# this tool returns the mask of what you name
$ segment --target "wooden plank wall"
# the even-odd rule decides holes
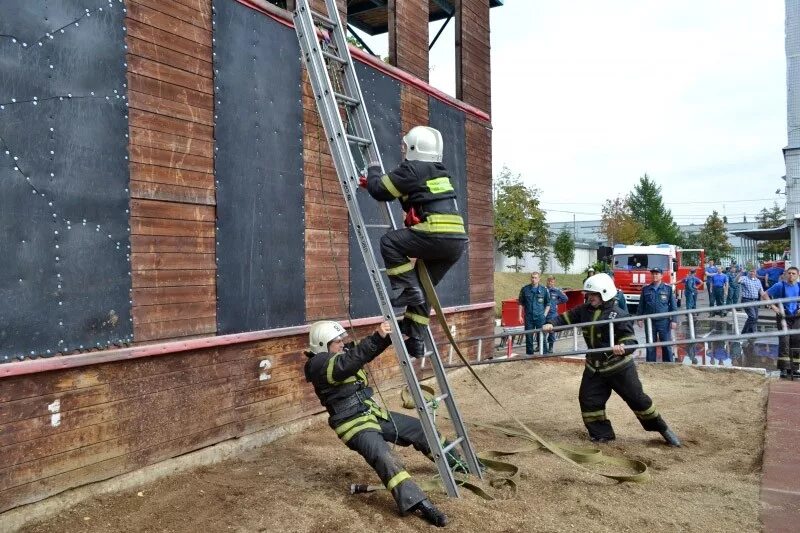
[[[214,115],[210,0],[127,0],[127,47],[130,138],[131,248],[134,341],[139,342],[212,334],[216,333],[215,244],[215,195],[213,167]]]
[[[304,69],[303,77],[304,138],[303,142],[305,186],[305,268],[306,316],[308,321],[346,318],[349,313],[349,222],[347,208],[338,179],[307,74]]]
[[[467,149],[467,172],[468,176],[467,189],[469,214],[468,219],[468,229],[470,240],[469,270],[470,282],[470,302],[476,303],[494,300],[494,252],[492,186],[491,131],[490,125],[468,115],[465,126]],[[481,334],[491,334],[490,330]]]
[[[85,484],[123,474],[218,442],[278,426],[322,411],[302,373],[307,335],[296,336],[1,379],[0,384],[0,512]],[[135,342],[215,334],[215,203],[213,165],[213,94],[211,54],[210,0],[127,0],[129,90],[133,311]],[[318,119],[307,80],[303,84],[305,124],[307,316],[310,322],[318,317],[346,316],[329,258],[328,213],[341,272],[348,275],[346,210],[325,142],[317,138]],[[467,131],[471,249],[470,274],[477,288],[471,292],[472,302],[491,301],[491,260],[491,241],[481,233],[491,227],[486,202],[490,200],[490,139],[487,125],[468,118]],[[452,314],[449,318],[460,338],[491,333],[493,308]],[[403,130],[428,120],[428,96],[421,89],[404,86],[401,96]],[[384,389],[399,382],[400,370],[391,350],[371,365],[372,375]],[[272,361],[272,379],[259,382],[259,363],[263,358]],[[60,420],[55,424],[50,407],[58,400]],[[368,335],[375,326],[359,328],[357,336]],[[435,338],[444,338],[434,323]],[[474,356],[474,343],[467,352]]]
[[[491,80],[490,57],[490,31],[489,2],[485,0],[455,0],[455,6],[456,12],[455,16],[456,80],[456,97],[461,100],[491,114]]]
[[[388,7],[389,62],[393,65],[406,71],[427,82],[429,78],[429,51],[428,47],[429,37],[429,0],[389,0]]]

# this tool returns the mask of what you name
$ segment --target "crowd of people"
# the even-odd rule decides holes
[[[721,306],[800,296],[797,267],[782,268],[776,265],[743,268],[736,264],[724,267],[718,266],[710,259],[704,270],[709,299],[710,316],[726,317],[728,310]],[[670,342],[678,322],[677,316],[647,318],[651,315],[675,312],[680,304],[671,285],[663,282],[663,271],[659,268],[652,268],[649,282],[641,290],[635,314],[639,317],[638,323],[644,330],[647,343]],[[524,312],[526,330],[540,329],[545,324],[553,324],[558,316],[557,306],[567,300],[564,292],[555,286],[555,280],[551,275],[545,288],[539,285],[540,273],[533,272],[530,284],[522,287],[518,300]],[[777,367],[783,377],[800,376],[800,334],[779,337]],[[775,312],[777,329],[800,330],[800,307],[795,301],[769,307]],[[686,309],[697,309],[698,291],[703,290],[704,281],[697,273],[697,269],[690,269],[689,274],[677,283],[683,286],[683,300]],[[741,330],[742,334],[755,333],[761,306],[749,305],[742,308],[747,318]],[[526,354],[533,355],[540,344],[536,332],[526,335]],[[619,311],[627,312],[626,300],[622,292],[615,288],[614,303]],[[666,345],[660,348],[662,362],[674,361],[673,347]],[[544,343],[544,354],[553,353],[554,333],[550,330]],[[647,362],[658,362],[657,348],[647,347],[644,354]],[[597,275],[594,268],[589,267],[584,284]],[[588,303],[588,292],[584,291],[584,303]],[[613,285],[613,270],[609,276]]]

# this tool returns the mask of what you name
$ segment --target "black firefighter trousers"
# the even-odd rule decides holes
[[[412,230],[408,227],[388,232],[381,237],[380,246],[381,252],[391,285],[392,291],[396,293],[410,287],[421,288],[418,275],[409,258],[423,259],[434,287],[438,284],[453,265],[460,259],[467,247],[468,240],[463,238],[454,238],[438,236]],[[424,340],[425,329],[429,323],[430,305],[426,300],[425,304],[407,307],[403,320],[400,325],[401,333],[415,339]]]
[[[349,448],[359,453],[376,472],[385,486],[391,491],[401,514],[408,512],[413,506],[426,498],[425,494],[407,473],[402,462],[392,454],[388,443],[412,447],[430,457],[430,450],[420,421],[416,418],[390,411],[388,420],[378,417],[381,432],[374,429],[366,429],[357,433],[346,443]]]
[[[605,407],[612,391],[616,392],[634,412],[645,431],[662,431],[669,428],[656,409],[651,399],[644,391],[634,363],[630,361],[621,368],[607,374],[585,367],[579,391],[579,402],[583,420],[592,439],[614,439],[615,435],[610,421],[606,416]]]

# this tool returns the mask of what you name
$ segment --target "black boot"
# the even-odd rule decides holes
[[[665,440],[669,446],[676,447],[681,447],[682,443],[677,436],[671,429],[668,428],[660,432],[662,436]]]
[[[399,295],[390,299],[391,303],[393,307],[403,307],[424,305],[425,301],[425,297],[422,291],[419,287],[406,287]]]
[[[405,346],[409,356],[416,358],[421,358],[425,356],[425,345],[424,340],[410,337],[404,341]]]
[[[436,527],[444,527],[448,522],[447,516],[445,514],[432,504],[431,500],[424,499],[411,508],[410,512],[418,514],[425,520]]]

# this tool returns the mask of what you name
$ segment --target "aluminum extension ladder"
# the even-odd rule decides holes
[[[451,497],[458,497],[458,486],[447,460],[447,452],[459,445],[470,472],[482,477],[481,469],[457,407],[440,357],[429,328],[427,330],[427,344],[432,346],[431,361],[440,392],[439,396],[426,402],[400,333],[383,277],[385,270],[378,264],[368,233],[369,229],[396,229],[397,225],[388,203],[383,203],[390,224],[368,225],[364,222],[357,198],[359,171],[353,158],[352,148],[362,155],[364,162],[376,162],[383,167],[350,53],[334,0],[325,0],[327,14],[312,12],[307,0],[297,0],[294,24],[332,156],[354,230],[383,316],[392,326],[391,338],[410,391],[413,397],[426,438],[444,486]],[[441,445],[434,421],[434,406],[440,402],[444,402],[456,433],[456,438],[446,448]],[[348,128],[344,127],[343,116],[347,120]]]

